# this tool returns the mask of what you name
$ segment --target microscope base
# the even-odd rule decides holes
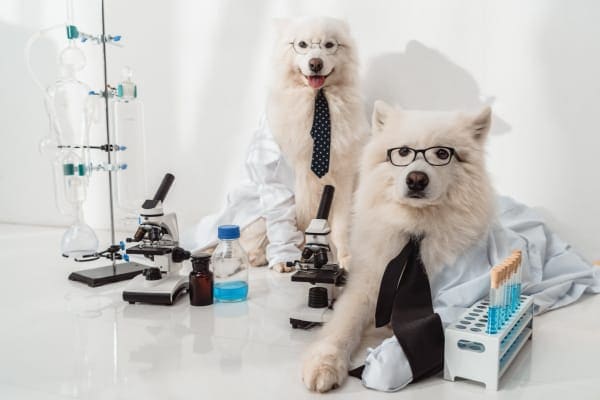
[[[149,281],[143,276],[138,276],[127,284],[122,294],[123,300],[129,302],[130,304],[141,303],[163,305],[171,305],[175,303],[179,297],[187,292],[188,288],[188,277],[175,274],[163,275],[163,278],[155,281]]]
[[[309,329],[315,326],[321,325],[329,320],[331,316],[332,309],[328,307],[318,308],[311,308],[304,304],[297,307],[291,314],[289,320],[293,329]]]
[[[120,263],[116,264],[115,268],[111,265],[72,272],[68,277],[69,280],[80,282],[86,284],[91,287],[96,287],[111,283],[132,279],[136,276],[142,273],[143,269],[147,267],[141,264],[133,262],[129,262],[125,263]]]

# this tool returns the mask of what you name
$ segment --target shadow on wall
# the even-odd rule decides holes
[[[379,99],[408,109],[431,110],[476,110],[486,105],[493,105],[495,98],[483,95],[476,81],[468,71],[454,63],[440,52],[428,47],[417,41],[410,41],[403,53],[389,53],[378,56],[368,61],[364,83],[368,115],[372,114],[372,104]],[[497,135],[506,133],[510,130],[510,126],[495,114],[491,133]]]
[[[537,76],[540,93],[538,106],[545,117],[543,121],[537,122],[551,138],[544,146],[543,154],[538,155],[539,162],[522,178],[532,180],[541,175],[560,184],[554,185],[542,185],[537,189],[540,197],[547,199],[548,209],[537,210],[549,221],[549,226],[557,230],[565,240],[571,243],[589,259],[600,259],[600,242],[598,232],[600,209],[600,182],[598,171],[600,140],[598,133],[598,116],[600,112],[600,81],[597,74],[600,69],[600,56],[598,50],[598,21],[600,17],[600,3],[593,0],[581,0],[576,5],[563,2],[552,2],[543,8],[542,23],[536,35],[536,46],[533,55],[540,66]]]

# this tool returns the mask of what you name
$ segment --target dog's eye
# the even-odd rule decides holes
[[[450,155],[449,151],[446,149],[438,149],[436,152],[436,156],[441,160],[447,160]]]
[[[329,41],[324,44],[324,46],[325,48],[330,49],[334,47],[336,45],[333,42]]]
[[[302,41],[298,42],[298,47],[302,48],[304,49],[308,47],[308,45],[305,41]]]
[[[410,153],[410,149],[407,147],[402,147],[398,150],[398,154],[402,157],[405,157],[409,155]]]

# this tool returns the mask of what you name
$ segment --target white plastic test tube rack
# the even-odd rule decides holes
[[[512,315],[496,333],[492,334],[486,333],[489,300],[479,301],[463,314],[460,318],[445,329],[444,379],[454,381],[457,377],[484,383],[487,390],[498,390],[499,381],[525,344],[532,336],[533,322],[533,297],[521,295],[519,306]]]

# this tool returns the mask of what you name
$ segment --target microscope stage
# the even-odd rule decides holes
[[[163,247],[141,246],[137,245],[131,247],[127,249],[127,253],[130,254],[141,255],[145,255],[160,256],[170,254],[172,251],[172,247]]]
[[[305,282],[313,284],[321,283],[324,284],[332,284],[338,286],[344,285],[346,275],[345,270],[340,268],[335,264],[328,264],[319,269],[313,268],[304,270],[303,268],[292,275],[291,280],[295,282]]]

